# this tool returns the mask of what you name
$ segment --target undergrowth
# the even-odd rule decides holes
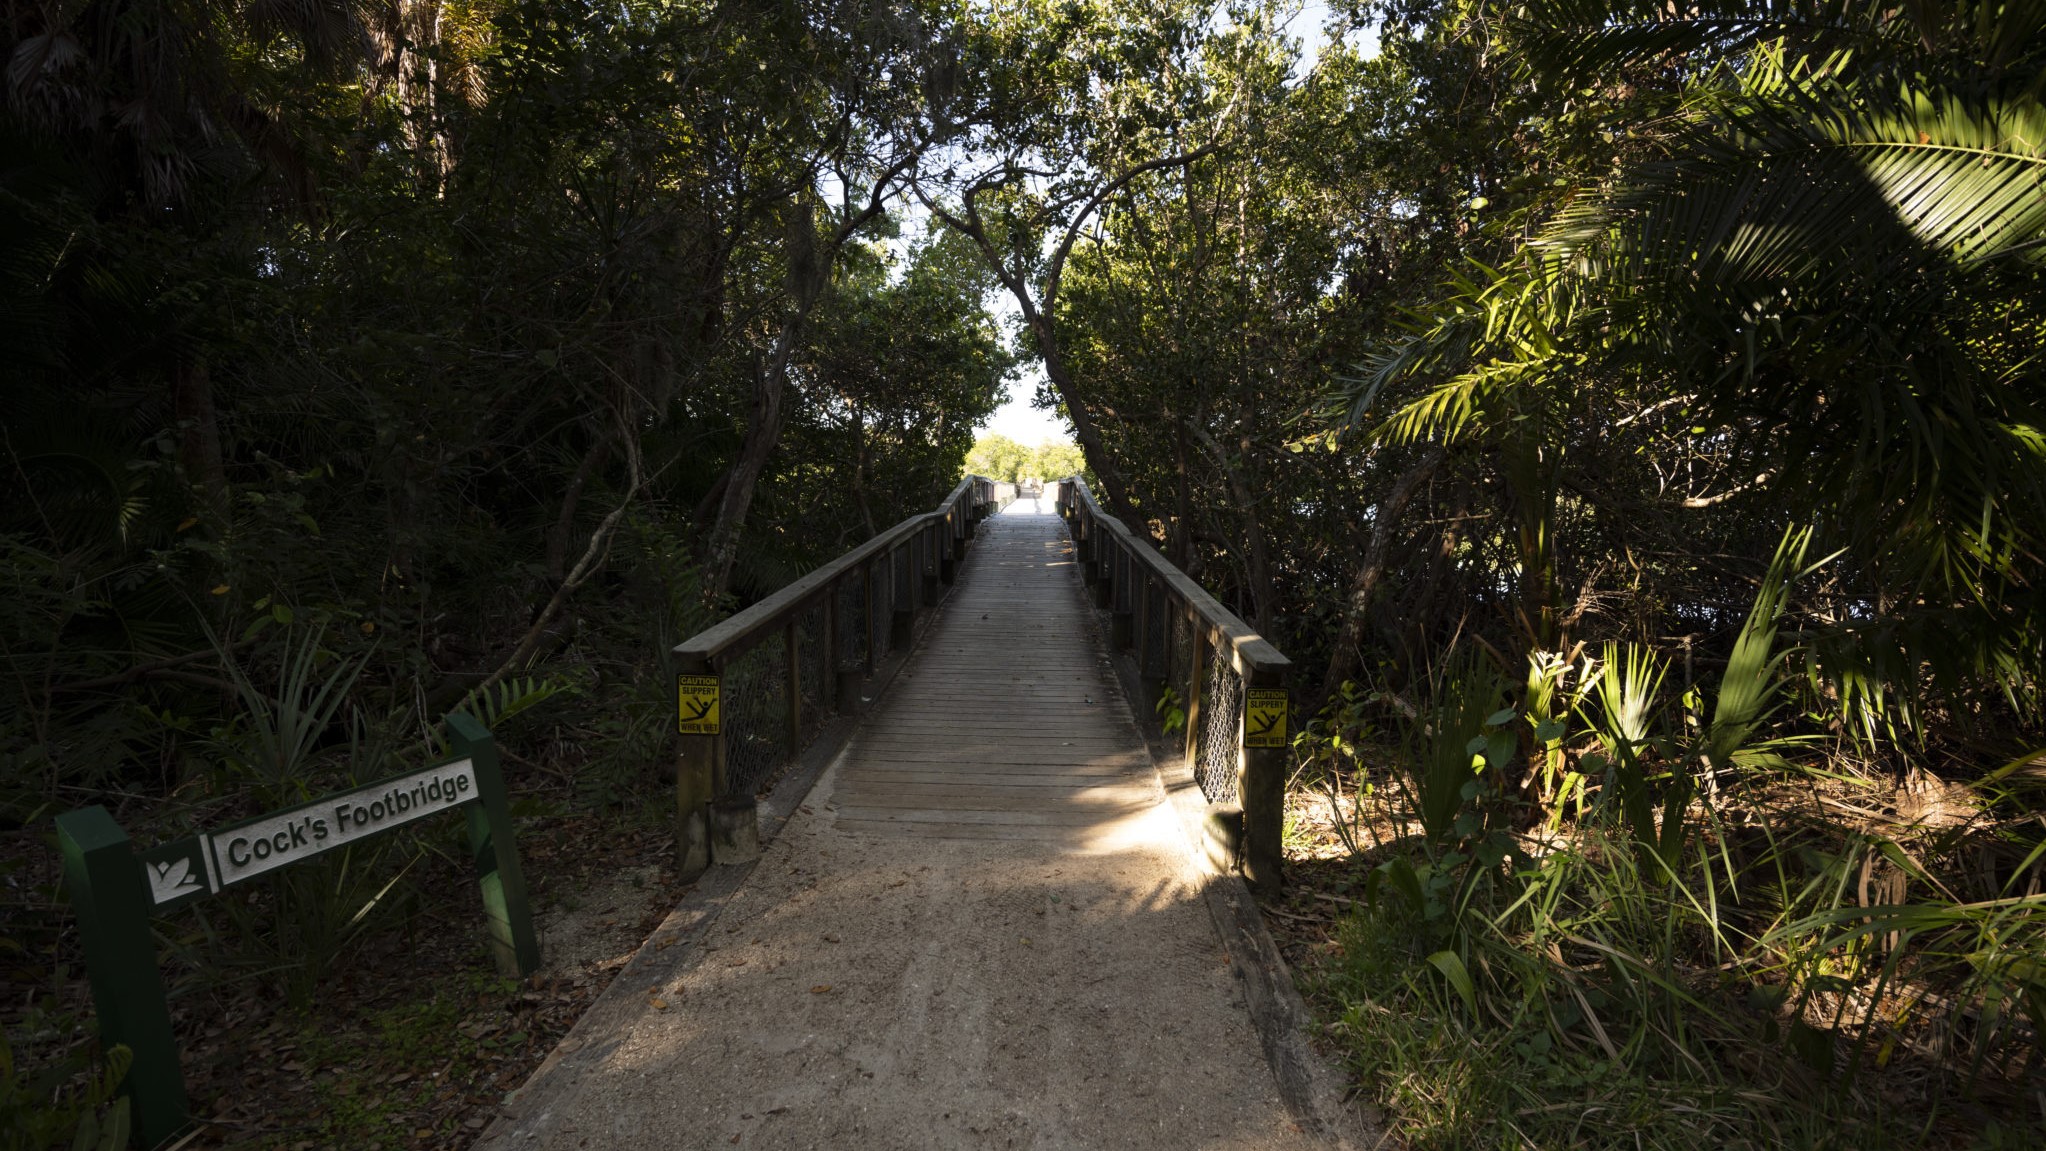
[[[1990,1147],[2046,1145],[2046,1086],[2038,1037],[2046,1033],[2046,896],[2039,891],[2045,848],[2036,820],[2039,755],[2029,755],[1928,800],[1923,782],[1885,788],[1842,756],[1825,756],[1791,709],[1797,644],[1779,642],[1776,621],[1803,560],[1803,536],[1792,533],[1769,570],[1716,691],[1665,691],[1666,662],[1646,647],[1614,644],[1577,664],[1537,654],[1521,683],[1504,677],[1495,654],[1462,655],[1439,674],[1426,705],[1397,721],[1398,747],[1376,726],[1373,695],[1349,689],[1296,742],[1303,780],[1319,791],[1364,897],[1337,930],[1336,957],[1319,973],[1321,1001],[1338,1005],[1333,1028],[1368,1093],[1393,1114],[1397,1131],[1413,1148]]]

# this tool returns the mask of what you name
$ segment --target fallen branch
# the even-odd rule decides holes
[[[177,678],[188,678],[195,673],[172,673],[171,669],[210,657],[218,657],[221,653],[218,649],[210,648],[133,666],[123,672],[98,678],[55,685],[46,690],[51,695],[87,691],[120,686],[149,676],[162,674],[173,675]],[[203,677],[206,681],[216,685],[227,686],[224,682],[210,677]]]
[[[630,428],[622,428],[619,433],[626,448],[630,474],[628,489],[618,505],[600,523],[591,536],[584,553],[554,593],[546,606],[512,652],[499,667],[466,694],[454,710],[459,710],[470,701],[482,696],[513,672],[520,669],[537,648],[572,594],[597,571],[608,556],[610,542],[625,514],[631,507],[643,482],[640,450]]]

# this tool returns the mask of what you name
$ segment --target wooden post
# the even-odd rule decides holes
[[[846,657],[841,632],[853,622],[844,615],[844,604],[848,575],[842,575],[829,585],[826,594],[825,622],[826,634],[825,658],[822,665],[826,679],[820,690],[831,690],[830,705],[840,714],[851,714],[857,709],[859,673],[845,667]]]
[[[1153,654],[1152,637],[1154,630],[1169,627],[1169,598],[1165,588],[1146,576],[1138,584],[1136,603],[1138,614],[1135,628],[1136,662],[1141,698],[1140,703],[1146,718],[1153,717],[1165,683],[1165,673],[1159,657]]]
[[[712,846],[716,862],[722,865],[733,865],[751,862],[759,858],[762,850],[756,801],[750,796],[739,797],[727,796],[712,803],[709,809]]]
[[[682,714],[678,744],[676,832],[678,877],[684,881],[697,878],[710,864],[709,804],[722,789],[723,734],[722,715],[722,683],[719,671],[705,664],[683,669],[677,693],[685,700],[702,698],[702,690],[707,687],[715,704],[708,714],[691,717],[694,706]]]
[[[942,521],[927,526],[918,533],[922,598],[922,606],[934,605],[942,594],[942,586],[950,582],[940,544],[945,526]]]
[[[820,651],[819,662],[821,681],[818,685],[820,707],[829,712],[842,711],[839,666],[842,659],[839,637],[839,605],[842,594],[840,580],[833,580],[825,586],[819,607],[821,632],[819,637]]]
[[[895,607],[892,619],[890,640],[892,651],[904,651],[909,647],[914,631],[915,601],[913,597],[914,585],[903,547],[899,546],[889,552],[890,579]]]
[[[1131,582],[1135,572],[1135,560],[1123,548],[1116,548],[1114,588],[1109,605],[1111,610],[1109,639],[1112,650],[1118,651],[1131,647],[1135,601],[1141,593],[1141,583],[1132,588]]]
[[[867,639],[866,648],[865,671],[869,677],[875,673],[877,663],[877,651],[880,632],[877,622],[879,603],[875,578],[878,561],[870,558],[864,566],[862,571],[863,613]]]
[[[1116,566],[1115,558],[1121,547],[1110,534],[1104,532],[1096,558],[1093,565],[1096,569],[1094,584],[1094,605],[1099,608],[1112,608],[1114,603]]]
[[[800,638],[797,622],[800,613],[791,616],[784,627],[786,714],[789,756],[793,759],[798,757],[803,744],[802,731],[802,688]]]
[[[1252,667],[1245,676],[1244,706],[1238,737],[1240,756],[1237,777],[1238,798],[1243,814],[1244,857],[1246,876],[1253,889],[1264,895],[1277,892],[1283,882],[1283,838],[1285,785],[1290,759],[1288,740],[1290,706],[1284,675]],[[1254,701],[1263,713],[1269,731],[1269,712],[1275,705],[1278,709],[1277,740],[1260,740],[1250,729]]]
[[[920,532],[912,532],[905,543],[899,546],[898,573],[904,597],[913,616],[922,607],[921,578],[921,549],[922,537]]]
[[[492,734],[475,718],[456,712],[445,719],[452,752],[472,760],[480,802],[467,807],[468,835],[485,907],[489,947],[501,975],[526,976],[539,969],[541,958],[511,824],[508,792],[503,781],[497,746]]]
[[[136,858],[126,833],[103,807],[94,806],[57,816],[56,825],[68,893],[78,921],[102,1046],[126,1045],[134,1059],[120,1090],[130,1099],[135,1128],[145,1146],[154,1147],[175,1135],[188,1124],[187,1098],[150,926],[150,901],[142,863]]]

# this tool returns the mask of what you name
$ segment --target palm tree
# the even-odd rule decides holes
[[[1677,77],[1677,111],[1648,130],[1650,142],[1545,222],[1504,267],[1461,274],[1407,337],[1384,347],[1336,397],[1338,420],[1392,441],[1486,437],[1507,447],[1528,442],[1574,388],[1632,386],[1644,400],[1682,403],[1693,421],[1769,460],[1757,480],[1817,522],[1871,598],[1822,644],[1837,687],[1878,708],[1887,685],[1907,697],[1922,665],[2037,695],[2046,630],[2041,540],[2046,532],[2046,168],[2046,5],[2010,0],[1572,0],[1517,0],[1505,16],[1506,40],[1532,87],[1568,95],[1625,76]]]

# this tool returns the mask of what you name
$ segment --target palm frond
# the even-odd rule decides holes
[[[1734,762],[1750,749],[1756,732],[1765,724],[1780,702],[1783,667],[1790,653],[1776,646],[1778,624],[1784,609],[1790,584],[1805,571],[1802,564],[1813,532],[1808,528],[1786,531],[1756,593],[1751,609],[1731,651],[1705,737],[1706,752],[1718,763]]]
[[[1507,23],[1517,54],[1538,80],[1554,79],[1571,88],[1599,81],[1628,64],[1690,60],[1701,70],[1757,45],[1784,45],[1817,70],[1851,69],[1864,73],[1887,69],[1902,60],[1921,65],[1928,55],[1958,59],[1987,73],[2015,73],[2027,80],[2039,70],[2046,9],[2016,0],[1962,0],[1946,4],[1895,3],[1890,0],[1712,0],[1675,6],[1656,0],[1526,0],[1509,11]]]

